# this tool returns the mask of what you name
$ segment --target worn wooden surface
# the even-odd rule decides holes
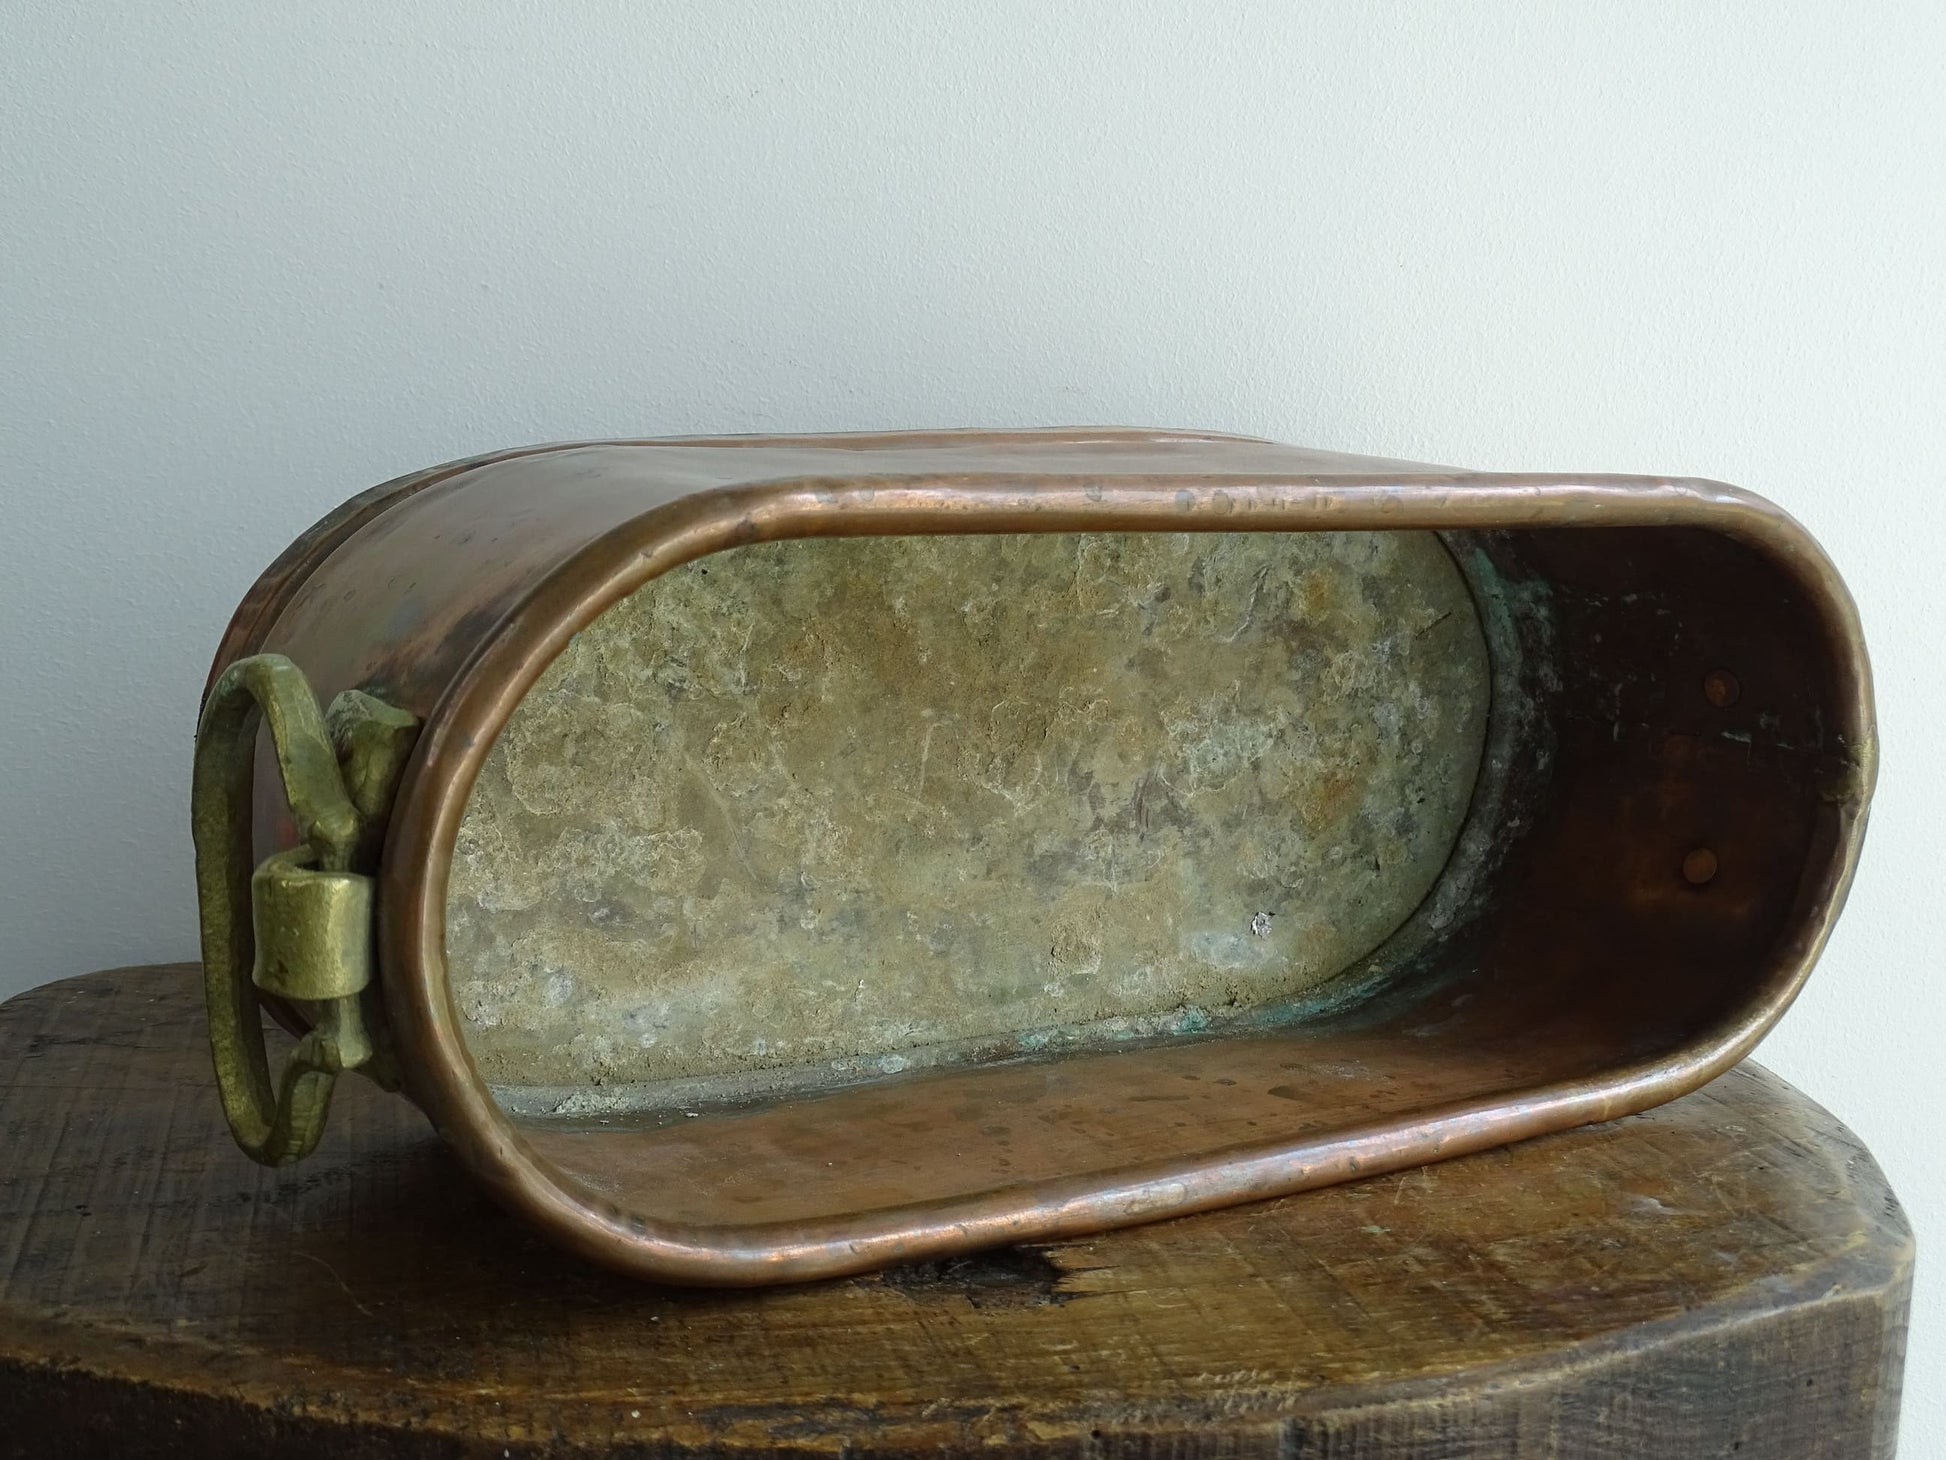
[[[620,1280],[556,1252],[505,1216],[468,1181],[410,1105],[348,1080],[319,1155],[283,1173],[254,1168],[230,1146],[210,1085],[194,971],[180,967],[114,971],[30,991],[0,1011],[0,1453],[39,1456],[479,1456],[973,1452],[1503,1460],[1541,1456],[1809,1460],[1891,1454],[1912,1251],[1908,1226],[1867,1152],[1828,1114],[1753,1065],[1659,1111],[1405,1174],[1102,1237],[802,1288],[757,1292],[676,1292]]]

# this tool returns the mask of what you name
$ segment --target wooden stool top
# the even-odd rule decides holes
[[[35,989],[0,1008],[0,1449],[24,1455],[562,1455],[949,1451],[1366,1457],[1705,1456],[1758,1460],[1890,1455],[1912,1258],[1910,1230],[1870,1156],[1830,1115],[1752,1064],[1661,1110],[1411,1172],[1095,1238],[805,1287],[758,1292],[667,1291],[611,1276],[535,1239],[466,1178],[410,1104],[348,1079],[318,1155],[282,1172],[254,1167],[232,1147],[211,1086],[196,970],[178,966],[117,970]]]

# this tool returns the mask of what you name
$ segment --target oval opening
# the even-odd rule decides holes
[[[1434,533],[1115,533],[798,539],[736,548],[677,567],[628,596],[580,632],[509,717],[471,792],[455,848],[446,912],[448,976],[472,1057],[503,1109],[524,1116],[674,1112],[948,1066],[1301,1020],[1341,999],[1352,969],[1413,914],[1451,856],[1478,777],[1489,706],[1489,652],[1467,583]]]

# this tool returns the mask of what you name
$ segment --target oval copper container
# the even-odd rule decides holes
[[[294,660],[321,698],[361,688],[424,722],[392,806],[377,875],[377,979],[403,1085],[469,1169],[509,1206],[569,1248],[631,1274],[684,1283],[774,1283],[1167,1217],[1408,1166],[1643,1109],[1697,1087],[1747,1054],[1802,986],[1841,906],[1861,842],[1876,759],[1867,661],[1851,599],[1823,552],[1782,510],[1734,488],[1696,480],[1479,474],[1194,433],[1070,430],[592,443],[529,448],[442,467],[367,492],[315,527],[262,577],[233,619],[214,669],[266,650]],[[1067,1036],[969,1044],[951,1061],[826,1061],[823,1083],[687,1080],[675,1102],[522,1105],[484,1077],[449,965],[449,885],[469,798],[509,719],[578,632],[658,576],[708,555],[757,544],[843,536],[1432,532],[1464,579],[1487,655],[1490,707],[1444,868],[1375,948],[1297,996],[1220,1016],[1090,1024]],[[295,840],[272,759],[258,771],[257,852]],[[1082,626],[1053,617],[1043,649]]]

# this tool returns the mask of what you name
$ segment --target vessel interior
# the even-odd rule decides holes
[[[1695,528],[1553,529],[1512,532],[1096,533],[817,538],[736,547],[656,577],[586,627],[514,710],[472,790],[455,848],[446,908],[447,978],[475,1068],[534,1149],[577,1181],[679,1222],[783,1222],[1304,1141],[1597,1077],[1681,1051],[1762,1002],[1779,975],[1776,953],[1837,850],[1837,812],[1858,748],[1846,742],[1834,653],[1795,583],[1747,546]]]

